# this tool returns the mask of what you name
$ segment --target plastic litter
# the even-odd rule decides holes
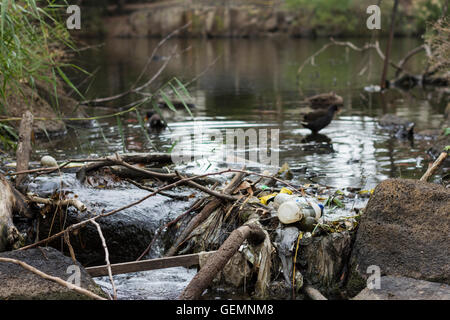
[[[322,204],[318,204],[315,200],[310,198],[293,196],[289,199],[285,196],[278,198],[280,202],[282,197],[285,201],[281,203],[278,209],[277,215],[280,221],[284,224],[289,224],[297,222],[303,219],[308,217],[313,218],[315,223],[319,219],[320,219],[323,213],[323,208],[324,208]],[[312,220],[309,219],[304,221],[311,224]]]
[[[283,195],[292,195],[292,191],[286,188],[282,188],[279,193],[273,193],[259,198],[261,203],[265,205],[271,201],[275,199],[276,196]]]

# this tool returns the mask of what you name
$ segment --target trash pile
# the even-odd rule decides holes
[[[171,155],[157,154],[117,154],[107,158],[70,160],[59,165],[53,158],[47,156],[42,159],[43,167],[29,170],[29,174],[58,175],[75,172],[78,183],[89,190],[120,189],[124,191],[138,189],[147,192],[142,198],[115,209],[106,206],[100,212],[101,204],[85,203],[86,199],[56,185],[54,192],[44,199],[43,195],[28,192],[25,196],[35,222],[27,228],[25,246],[21,250],[46,244],[62,250],[85,266],[98,265],[103,260],[107,250],[111,263],[128,262],[149,258],[167,258],[195,254],[200,270],[179,298],[197,298],[209,287],[207,295],[226,292],[259,298],[285,299],[315,297],[321,293],[329,297],[342,297],[341,289],[346,282],[348,257],[360,214],[354,204],[364,205],[370,192],[353,188],[344,192],[325,186],[310,184],[292,185],[293,176],[286,164],[277,173],[260,173],[239,169],[230,169],[198,175],[184,174],[167,165]],[[151,207],[165,198],[171,208],[186,208],[175,218],[160,220],[159,227],[147,218],[130,214],[130,210],[137,206]],[[36,189],[37,180],[23,182]],[[73,162],[81,163],[76,167]]]

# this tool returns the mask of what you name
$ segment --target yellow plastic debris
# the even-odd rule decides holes
[[[285,193],[291,195],[294,193],[289,189],[284,187],[280,190],[280,193]]]
[[[267,204],[269,200],[273,199],[274,197],[278,195],[278,193],[273,193],[259,198],[260,202],[265,205]],[[280,191],[279,193],[283,193],[287,194],[292,195],[293,193],[290,189],[286,188],[283,187]]]
[[[259,198],[260,202],[265,205],[266,205],[269,200],[273,198],[277,195],[279,194],[277,193],[273,193],[268,195],[267,195]]]

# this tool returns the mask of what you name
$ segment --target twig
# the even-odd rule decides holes
[[[146,64],[142,70],[141,73],[134,83],[132,87],[135,87],[137,84],[141,79],[145,73],[145,72],[155,56],[160,47],[168,40],[172,37],[177,34],[184,29],[188,28],[192,23],[190,20],[189,22],[179,28],[170,33],[160,41],[154,49]]]
[[[75,199],[71,199],[57,200],[41,198],[36,196],[28,196],[29,200],[32,202],[43,204],[49,204],[51,205],[60,207],[61,206],[73,206],[79,210],[79,211],[83,212],[87,209],[85,205],[79,200]]]
[[[105,260],[108,271],[109,278],[111,282],[113,293],[114,300],[117,300],[117,293],[112,274],[111,265],[109,259],[109,252],[107,247],[105,238],[104,237],[100,226],[96,221],[92,220],[91,223],[95,225],[97,229],[100,238],[105,252]]]
[[[73,247],[72,246],[70,242],[70,236],[68,232],[64,233],[64,240],[67,245],[68,246],[71,257],[74,263],[76,263],[76,258]]]
[[[404,66],[409,59],[416,54],[422,51],[424,49],[427,54],[428,57],[430,53],[430,49],[428,45],[424,44],[422,45],[417,47],[408,52],[399,62],[398,65],[401,69],[397,69],[397,71],[395,75],[396,79],[399,76]]]
[[[330,37],[330,43],[325,44],[325,45],[311,56],[305,60],[303,62],[300,66],[297,71],[297,79],[304,68],[306,64],[311,63],[311,65],[315,66],[315,58],[320,54],[330,47],[334,45],[340,46],[344,46],[356,51],[361,52],[371,49],[375,49],[379,56],[383,61],[386,60],[384,55],[379,46],[379,42],[375,40],[375,43],[365,43],[363,47],[359,47],[348,41],[342,42],[344,41],[337,41]],[[389,59],[389,63],[394,69],[400,70],[406,73],[402,67],[390,60]]]
[[[425,173],[420,179],[420,181],[428,181],[431,177],[437,170],[447,157],[448,153],[443,151],[433,164],[429,167]]]
[[[127,178],[124,179],[124,180],[131,184],[132,184],[141,189],[144,190],[152,192],[154,192],[156,189],[148,187],[137,182],[131,179]],[[172,199],[182,200],[186,200],[187,196],[184,196],[176,194],[172,194],[165,192],[161,191],[163,192],[159,192],[160,195],[171,198]]]
[[[147,62],[141,73],[135,82],[130,89],[126,91],[112,96],[83,101],[82,100],[81,104],[95,104],[100,103],[107,102],[121,98],[129,94],[134,93],[139,93],[143,89],[149,86],[162,72],[166,67],[169,62],[174,55],[176,50],[176,45],[172,50],[171,54],[164,63],[154,75],[147,82],[140,86],[136,87],[137,83],[139,82],[146,70],[149,65],[153,59],[158,49],[171,37],[183,29],[189,26],[190,22],[176,30],[160,41],[150,57]]]
[[[217,192],[209,189],[203,186],[198,184],[193,181],[187,181],[187,184],[200,190],[211,195],[221,199],[224,200],[230,201],[234,201],[239,200],[239,198],[226,194]],[[177,176],[181,179],[185,178],[178,173],[178,172],[176,172]]]
[[[152,240],[145,250],[142,253],[136,260],[136,261],[140,261],[151,249],[154,243],[164,229],[168,228],[172,225],[176,223],[184,217],[197,209],[203,204],[204,200],[205,199],[200,199],[196,201],[192,207],[180,215],[175,219],[162,226],[156,231]]]
[[[0,262],[7,262],[17,264],[25,269],[34,273],[43,278],[57,283],[69,289],[97,300],[106,300],[105,298],[101,297],[90,291],[63,280],[60,278],[49,275],[20,260],[13,259],[0,257]]]

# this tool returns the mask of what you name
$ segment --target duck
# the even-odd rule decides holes
[[[415,123],[401,117],[397,116],[393,114],[385,114],[378,122],[381,128],[387,131],[393,135],[397,138],[402,139],[408,139],[413,138],[414,132]]]
[[[333,105],[342,106],[343,104],[343,98],[335,93],[336,92],[328,92],[330,93],[325,93],[319,94],[306,98],[305,102],[313,109],[319,109],[328,108],[328,107]]]
[[[167,125],[161,118],[159,114],[153,111],[150,111],[146,113],[145,121],[149,124],[150,128],[155,129],[164,129]]]
[[[311,130],[313,134],[317,134],[321,130],[330,124],[333,119],[335,114],[339,109],[338,105],[334,104],[325,109],[321,109],[317,110],[304,114],[301,122],[302,126]]]

